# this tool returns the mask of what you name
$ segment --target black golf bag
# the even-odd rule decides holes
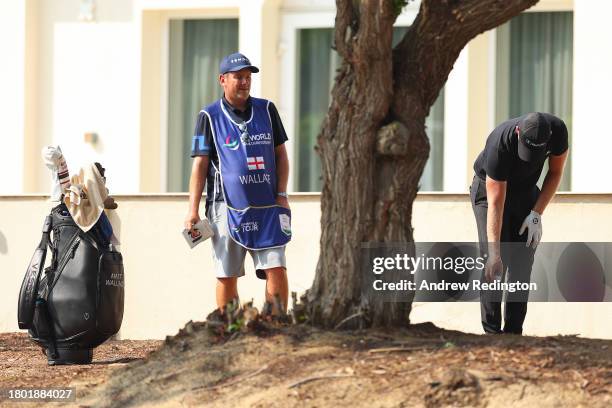
[[[18,323],[20,329],[28,329],[32,340],[45,349],[49,365],[68,364],[87,364],[91,362],[94,348],[118,332],[123,318],[124,298],[124,280],[122,254],[113,250],[98,224],[87,232],[83,232],[75,223],[63,203],[53,209],[45,220],[41,242],[35,251],[22,283],[18,303]],[[53,254],[50,266],[43,271],[48,246]]]

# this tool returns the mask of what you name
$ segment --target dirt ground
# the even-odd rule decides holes
[[[83,384],[83,387],[92,387],[107,380],[111,372],[117,368],[146,357],[150,352],[159,348],[164,343],[160,341],[108,341],[94,351],[94,359],[93,364],[68,366],[48,366],[46,357],[42,352],[40,347],[30,341],[27,333],[0,333],[0,390],[5,390],[19,388],[46,388],[76,386],[73,384]],[[37,404],[20,403],[11,405],[23,408]],[[0,406],[10,405],[7,401],[3,401],[0,395]],[[77,391],[82,391],[78,385]]]
[[[96,349],[93,365],[48,367],[40,349],[28,341],[26,334],[0,334],[0,389],[28,386],[72,386],[77,388],[77,401],[69,405],[81,407],[165,406],[256,407],[325,407],[329,406],[366,407],[510,406],[523,407],[612,407],[612,341],[565,336],[539,338],[508,335],[482,336],[443,330],[429,324],[414,325],[409,329],[386,332],[377,330],[336,332],[322,331],[303,325],[276,328],[253,334],[235,334],[228,339],[215,336],[202,324],[189,323],[178,335],[164,341],[111,341]],[[23,402],[12,406],[25,407]]]

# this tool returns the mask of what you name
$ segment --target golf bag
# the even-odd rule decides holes
[[[76,225],[64,204],[60,204],[46,217],[41,241],[35,251],[22,283],[18,303],[18,323],[20,329],[28,329],[32,340],[45,349],[49,365],[70,364],[87,364],[91,362],[94,348],[118,332],[123,318],[124,298],[124,282],[122,254],[113,250],[105,236],[99,222],[91,230],[84,232]],[[52,253],[51,265],[43,271],[48,246]],[[49,237],[52,231],[52,243]]]

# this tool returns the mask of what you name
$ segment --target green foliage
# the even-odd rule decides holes
[[[226,332],[231,333],[238,331],[240,331],[244,325],[244,319],[238,319],[233,323],[228,325],[226,329]]]
[[[401,14],[402,11],[404,7],[408,4],[409,0],[393,0],[393,5],[394,13],[397,15]]]

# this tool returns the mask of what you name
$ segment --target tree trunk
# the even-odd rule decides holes
[[[332,93],[332,102],[318,138],[318,151],[322,161],[321,227],[320,256],[313,286],[304,297],[310,322],[325,327],[404,326],[409,323],[411,302],[384,302],[378,297],[362,296],[361,245],[367,242],[406,242],[409,256],[415,254],[412,224],[412,204],[416,196],[419,181],[429,154],[429,143],[424,126],[425,120],[459,53],[471,38],[506,21],[538,0],[422,0],[418,15],[400,43],[392,50],[392,26],[403,5],[403,1],[377,0],[337,0],[335,47],[343,59]]]

